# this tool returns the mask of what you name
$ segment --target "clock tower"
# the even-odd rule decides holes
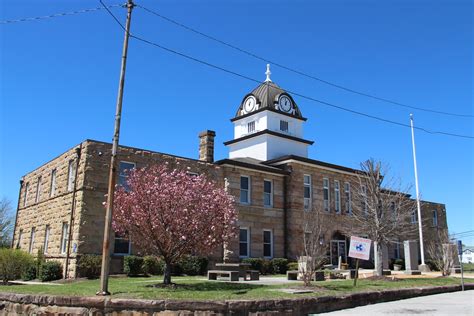
[[[244,96],[235,116],[231,121],[234,123],[234,139],[224,143],[229,149],[229,158],[253,158],[258,160],[265,161],[288,155],[294,155],[307,158],[307,147],[315,142],[303,139],[303,123],[307,120],[302,115],[292,96],[270,80],[270,68],[267,64],[266,80],[251,92]]]

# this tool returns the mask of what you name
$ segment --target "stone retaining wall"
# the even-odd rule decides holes
[[[217,316],[231,315],[235,316],[252,315],[264,316],[269,315],[307,315],[311,313],[317,313],[326,312],[370,304],[434,294],[452,292],[461,290],[461,286],[443,286],[439,287],[431,287],[387,290],[372,292],[357,293],[340,296],[334,296],[269,300],[243,300],[209,301],[150,300],[128,299],[122,299],[106,297],[80,297],[35,295],[8,293],[0,293],[0,315],[119,315],[145,315],[188,316],[195,315],[206,316],[210,315]],[[468,284],[464,286],[468,290],[474,290],[474,284]]]

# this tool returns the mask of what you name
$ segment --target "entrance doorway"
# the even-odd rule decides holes
[[[337,266],[338,264],[339,257],[342,257],[342,262],[347,263],[346,240],[331,240],[331,257],[330,255],[331,260],[331,264]]]

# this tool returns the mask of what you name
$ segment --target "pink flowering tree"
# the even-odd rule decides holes
[[[134,243],[143,253],[162,256],[165,263],[164,284],[171,284],[171,265],[177,262],[183,256],[189,254],[208,255],[220,245],[236,237],[236,225],[237,217],[233,199],[225,190],[203,175],[191,176],[185,170],[173,169],[166,164],[161,164],[131,171],[128,176],[128,188],[116,187],[113,227],[117,233],[127,235],[131,238]]]

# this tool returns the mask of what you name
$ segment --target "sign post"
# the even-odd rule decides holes
[[[354,236],[351,236],[349,252],[348,256],[356,259],[356,269],[354,279],[354,287],[357,283],[359,264],[359,259],[365,260],[369,260],[370,256],[370,252],[372,240],[368,239],[362,238]]]
[[[462,257],[463,251],[462,242],[461,240],[457,240],[457,246],[459,259],[460,263],[461,271],[461,279],[462,291],[464,291],[464,285],[463,270]]]

